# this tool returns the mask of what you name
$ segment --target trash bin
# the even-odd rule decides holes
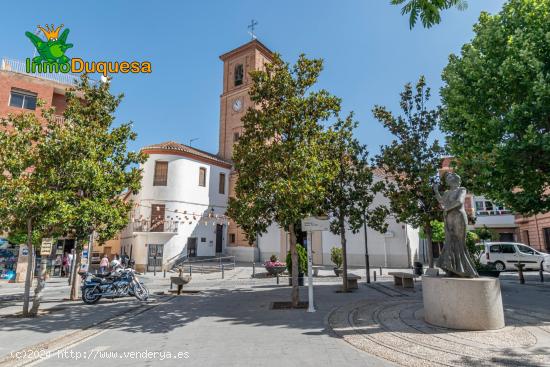
[[[414,274],[419,276],[423,275],[423,264],[419,262],[414,262]]]

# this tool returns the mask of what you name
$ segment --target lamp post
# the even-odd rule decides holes
[[[367,283],[370,283],[370,264],[369,260],[368,243],[367,225],[366,222],[366,217],[365,215],[364,228],[364,233],[365,253],[365,259],[366,275],[366,279]]]

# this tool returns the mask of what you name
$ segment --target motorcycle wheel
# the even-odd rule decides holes
[[[84,303],[89,304],[94,304],[98,302],[100,300],[101,296],[98,289],[96,288],[85,288],[82,293],[82,299]]]
[[[141,301],[145,301],[148,299],[149,293],[148,289],[142,284],[138,284],[135,284],[133,288],[133,292],[136,298]]]

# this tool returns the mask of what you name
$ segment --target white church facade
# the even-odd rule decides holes
[[[250,246],[237,225],[225,216],[229,199],[234,192],[234,187],[237,177],[233,170],[231,161],[233,145],[238,142],[242,129],[241,118],[251,103],[248,93],[251,83],[249,71],[260,69],[271,59],[273,53],[264,45],[256,39],[219,57],[224,62],[223,91],[220,99],[219,154],[213,154],[174,142],[167,142],[146,147],[141,150],[150,156],[143,165],[142,190],[136,195],[129,198],[135,203],[128,227],[121,234],[121,250],[135,260],[137,269],[149,271],[167,268],[176,261],[190,257],[235,256],[237,261],[253,262],[264,261],[274,254],[284,260],[289,247],[287,233],[275,224],[259,237],[255,246]],[[418,255],[418,231],[407,224],[398,223],[390,217],[388,230],[384,235],[368,228],[366,237],[371,266],[400,267],[410,267]],[[314,265],[331,265],[330,248],[340,246],[339,236],[326,232],[314,232],[311,241]],[[365,233],[363,229],[357,233],[347,233],[348,245],[348,265],[361,267],[365,262]],[[383,196],[377,196],[374,205],[387,201]],[[300,242],[307,242],[305,233],[300,233]]]

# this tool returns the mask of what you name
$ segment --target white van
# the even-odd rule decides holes
[[[496,269],[500,271],[518,269],[513,265],[519,263],[525,264],[525,270],[537,270],[542,269],[546,271],[550,271],[550,255],[536,250],[526,245],[520,243],[506,242],[486,242],[485,244],[481,243],[476,245],[481,249],[480,262],[483,264],[490,262],[494,264]]]

